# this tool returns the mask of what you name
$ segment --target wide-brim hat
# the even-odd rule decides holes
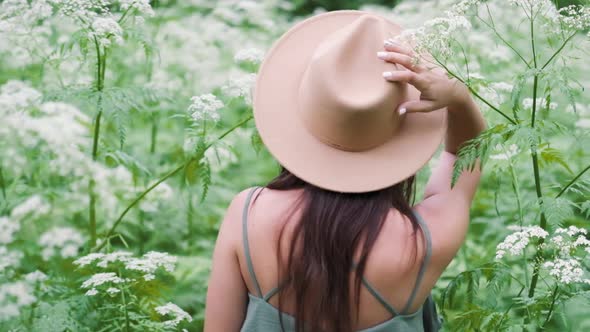
[[[383,50],[384,40],[398,35],[404,30],[400,26],[379,15],[366,12],[345,10],[329,12],[314,16],[296,24],[280,38],[266,55],[259,71],[254,91],[253,105],[255,122],[263,143],[280,164],[298,177],[315,186],[336,192],[367,192],[382,189],[400,182],[414,174],[429,161],[442,141],[446,127],[446,111],[439,110],[427,113],[407,113],[401,116],[396,110],[402,102],[419,99],[421,93],[410,84],[386,81],[381,74],[386,71],[408,70],[398,65],[378,59],[376,53]]]

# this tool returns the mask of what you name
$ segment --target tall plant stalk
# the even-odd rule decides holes
[[[92,160],[97,162],[98,156],[98,144],[100,137],[101,120],[103,111],[102,106],[102,93],[104,89],[104,83],[106,63],[106,48],[101,52],[99,43],[96,37],[94,39],[95,48],[97,59],[96,85],[97,97],[97,102],[96,106],[97,112],[94,121],[94,126],[92,148]],[[95,182],[92,177],[89,181],[89,231],[90,237],[89,248],[92,248],[96,245],[97,235],[96,210],[97,196],[94,190],[95,188]]]
[[[217,141],[221,140],[238,128],[250,121],[254,117],[250,115],[227,130],[219,136],[217,138],[214,142],[207,144],[204,149],[188,160],[168,172],[136,197],[123,211],[106,234],[102,242],[90,251],[95,252],[100,251],[104,246],[108,244],[116,229],[128,212],[137,204],[150,192],[163,182],[172,177],[193,162],[201,159],[206,151]]]

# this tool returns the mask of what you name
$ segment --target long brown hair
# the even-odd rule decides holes
[[[267,185],[269,189],[280,190],[303,189],[303,194],[298,202],[301,209],[301,216],[294,228],[291,244],[285,264],[281,264],[281,244],[283,237],[284,225],[280,232],[277,258],[280,279],[283,283],[278,296],[278,307],[282,308],[281,295],[288,293],[294,295],[295,305],[296,331],[328,331],[351,332],[353,323],[350,305],[352,299],[359,308],[361,282],[369,252],[375,243],[389,211],[393,208],[408,217],[412,224],[415,235],[419,225],[411,209],[414,198],[414,176],[390,187],[377,191],[361,193],[342,193],[325,190],[308,183],[283,168],[280,174]],[[350,294],[351,271],[356,263],[356,270],[354,280],[355,289],[354,294]],[[362,248],[358,262],[354,262],[355,250],[361,244]],[[282,315],[280,317],[281,326],[283,327]]]

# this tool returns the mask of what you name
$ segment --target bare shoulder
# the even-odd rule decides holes
[[[451,261],[464,242],[467,233],[469,222],[469,209],[465,207],[465,202],[456,202],[458,197],[449,193],[433,196],[416,205],[415,209],[424,220],[427,226],[431,236],[432,242],[433,262],[443,268]]]

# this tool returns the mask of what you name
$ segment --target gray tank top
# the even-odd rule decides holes
[[[249,192],[244,206],[242,219],[243,227],[243,241],[245,256],[250,277],[256,290],[256,294],[248,293],[249,299],[246,316],[240,332],[282,332],[278,315],[282,316],[284,331],[289,332],[295,331],[295,325],[296,319],[291,315],[281,312],[267,301],[278,292],[281,287],[275,287],[267,293],[263,294],[255,274],[249,248],[247,226],[247,218],[252,196],[258,187]],[[357,331],[361,332],[420,331],[430,330],[430,328],[425,328],[424,319],[427,315],[423,311],[435,308],[430,295],[424,305],[414,313],[407,313],[414,300],[424,275],[426,267],[430,259],[432,253],[430,233],[424,221],[417,213],[413,211],[426,238],[426,254],[422,263],[413,289],[410,296],[403,309],[398,312],[363,276],[362,283],[368,290],[383,306],[392,316],[392,318],[372,327]]]

